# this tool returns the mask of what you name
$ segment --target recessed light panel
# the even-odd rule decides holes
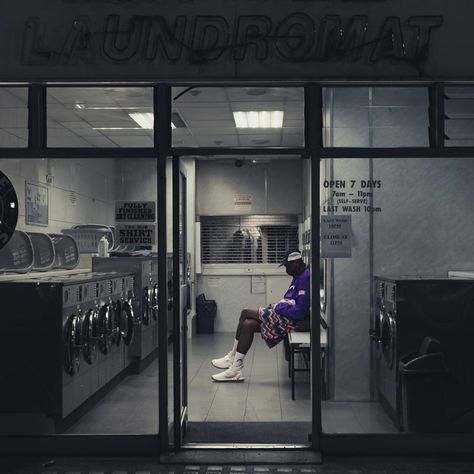
[[[235,111],[233,114],[235,123],[237,128],[282,128],[284,113],[283,111]]]

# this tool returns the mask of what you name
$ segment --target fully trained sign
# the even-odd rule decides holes
[[[155,210],[155,202],[151,201],[144,202],[138,201],[116,201],[115,220],[117,222],[155,222],[156,217]]]
[[[115,231],[115,240],[118,245],[125,245],[148,246],[156,244],[156,232],[155,225],[143,224],[121,224],[116,226]]]
[[[351,238],[352,232],[350,215],[334,215],[330,216],[321,216],[321,258],[349,258],[352,256],[351,249]]]

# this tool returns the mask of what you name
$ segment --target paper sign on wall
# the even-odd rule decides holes
[[[321,216],[321,258],[349,258],[352,256],[351,247],[351,238],[352,234],[351,219],[351,215],[334,215],[330,216]]]
[[[116,201],[115,218],[116,222],[134,221],[137,222],[155,222],[156,217],[155,212],[156,205],[154,201]]]
[[[222,285],[222,279],[221,277],[213,276],[208,276],[207,280],[208,284],[208,287],[212,288],[221,287]]]
[[[121,224],[116,226],[115,231],[115,240],[118,245],[129,245],[148,246],[156,244],[156,238],[155,225],[145,224]]]
[[[254,294],[265,294],[266,292],[266,280],[265,276],[252,276],[251,279],[251,293]]]
[[[252,204],[253,196],[250,194],[242,194],[238,193],[233,195],[234,205],[234,210],[248,211],[252,209]]]

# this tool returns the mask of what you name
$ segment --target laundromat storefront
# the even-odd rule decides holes
[[[2,287],[11,317],[1,321],[8,336],[1,367],[6,386],[18,385],[0,396],[3,444],[9,451],[114,453],[123,448],[134,453],[153,453],[182,443],[181,421],[186,414],[185,362],[180,327],[192,327],[193,302],[183,317],[179,289],[186,286],[196,244],[179,237],[186,219],[179,206],[188,199],[177,191],[184,176],[189,185],[193,171],[216,169],[219,163],[193,162],[193,157],[228,156],[258,166],[258,157],[279,158],[267,168],[288,170],[297,156],[302,179],[298,243],[312,269],[312,305],[309,401],[312,449],[328,452],[456,452],[472,450],[472,366],[468,349],[472,326],[468,312],[472,299],[469,217],[473,146],[472,106],[474,70],[468,55],[471,5],[463,0],[454,11],[441,2],[398,2],[396,8],[388,1],[239,2],[103,1],[50,0],[47,4],[22,0],[0,19],[2,36],[0,168],[16,188],[19,208],[17,231],[2,262]],[[231,107],[205,139],[187,132],[186,110],[180,110],[178,96],[197,110],[216,99],[226,88],[243,90],[240,107]],[[284,110],[282,133],[235,137],[235,112],[264,113]],[[68,417],[96,395],[102,397],[101,428],[94,433],[95,414],[88,411],[88,426],[78,432]],[[140,386],[146,398],[156,400],[156,413],[142,412],[140,403],[122,412],[117,406]],[[106,255],[116,251],[130,253],[111,267]],[[120,379],[128,388],[110,398],[110,387]],[[153,358],[171,339],[173,356]],[[119,417],[124,433],[107,429]],[[287,121],[295,101],[302,112]],[[24,345],[14,342],[20,333],[27,337]],[[52,304],[56,309],[54,321],[47,318]],[[90,437],[91,433],[102,436],[100,446]],[[140,239],[139,248],[131,248],[130,239]],[[30,303],[37,309],[29,325]],[[34,449],[31,435],[41,436]],[[247,192],[245,205],[255,205]],[[148,210],[137,218],[136,208]],[[280,99],[277,110],[271,95]],[[319,305],[322,320],[313,312]],[[49,367],[44,375],[37,366]]]

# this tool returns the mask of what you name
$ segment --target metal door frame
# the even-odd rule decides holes
[[[188,412],[182,412],[181,388],[182,378],[187,372],[187,360],[183,361],[183,368],[178,362],[182,344],[187,345],[181,338],[185,336],[180,333],[179,321],[180,315],[179,270],[179,245],[179,198],[180,158],[188,156],[225,155],[298,155],[303,159],[312,159],[311,183],[318,183],[320,174],[318,153],[322,145],[322,113],[321,88],[316,85],[304,87],[304,109],[305,119],[304,126],[305,146],[300,148],[258,148],[234,149],[206,148],[201,147],[185,149],[171,147],[171,87],[158,94],[158,110],[160,110],[158,127],[166,125],[165,131],[161,130],[161,146],[165,137],[169,144],[160,154],[158,167],[165,176],[159,175],[158,199],[162,201],[158,208],[164,215],[158,221],[158,228],[162,227],[161,237],[166,239],[166,231],[162,231],[166,224],[166,160],[171,156],[172,162],[173,270],[173,357],[174,361],[172,381],[168,380],[167,366],[168,362],[167,352],[160,348],[160,377],[159,426],[160,452],[172,450],[178,451],[182,448],[183,426]],[[311,335],[312,342],[311,361],[311,383],[312,407],[310,448],[315,451],[320,451],[321,415],[320,368],[320,336],[319,313],[320,302],[319,285],[320,264],[319,237],[319,193],[312,192],[311,205],[311,245],[313,250],[311,259],[312,277],[311,281],[312,299],[312,307],[318,309],[312,314]],[[173,443],[169,443],[168,406],[168,383],[173,383]],[[166,316],[160,315],[160,346],[167,349],[167,342],[162,335],[167,334]],[[159,255],[159,262],[166,258],[166,245],[160,245],[163,256]],[[161,101],[165,96],[170,98],[165,109]],[[166,281],[166,270],[164,274],[159,276],[159,280]],[[160,295],[167,289],[159,287]],[[164,123],[165,111],[169,116]],[[245,87],[234,84],[228,87]],[[216,84],[209,87],[225,87]],[[293,87],[284,84],[277,87]],[[211,443],[209,448],[217,444]]]

